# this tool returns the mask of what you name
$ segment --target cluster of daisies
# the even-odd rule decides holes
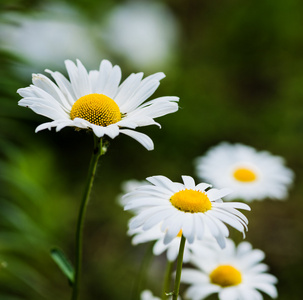
[[[129,225],[128,234],[133,236],[132,241],[134,245],[154,241],[153,252],[155,256],[166,252],[168,262],[172,263],[177,259],[181,240],[185,241],[183,262],[191,264],[194,268],[184,268],[180,281],[189,285],[184,295],[185,299],[201,300],[216,292],[220,300],[258,300],[263,298],[261,292],[268,294],[272,299],[277,297],[276,278],[266,272],[268,267],[263,263],[264,253],[260,250],[253,249],[249,242],[241,242],[237,247],[229,237],[229,227],[236,229],[245,237],[248,221],[246,217],[240,210],[251,210],[245,202],[267,198],[284,199],[294,176],[292,171],[285,167],[283,159],[266,152],[257,152],[254,148],[239,144],[223,143],[211,149],[203,156],[196,159],[195,164],[198,178],[203,182],[197,184],[191,176],[182,176],[182,182],[174,182],[164,176],[150,176],[143,182],[129,182],[126,186],[127,192],[121,199],[124,209],[133,212]],[[121,83],[121,70],[119,66],[114,66],[107,60],[102,61],[98,70],[88,71],[79,60],[75,63],[68,60],[65,62],[69,79],[60,73],[47,70],[53,80],[41,74],[33,74],[33,84],[17,91],[23,97],[18,103],[52,120],[38,126],[36,131],[54,128],[58,131],[65,127],[72,127],[92,131],[97,138],[115,138],[121,133],[129,136],[136,140],[149,150],[153,150],[153,142],[148,136],[135,130],[138,126],[159,125],[154,119],[178,110],[178,98],[173,96],[160,97],[152,100],[147,100],[156,90],[161,79],[166,76],[162,73],[156,73],[143,79],[143,73],[132,74]],[[150,291],[146,290],[141,293],[141,300],[158,300]],[[230,201],[238,199],[242,202]]]
[[[250,210],[248,206],[244,203],[268,198],[282,200],[288,196],[288,189],[293,182],[294,176],[293,172],[284,165],[284,160],[265,151],[259,152],[252,147],[240,144],[232,144],[224,142],[212,148],[204,155],[194,160],[197,176],[201,180],[206,181],[221,189],[213,189],[209,184],[201,183],[196,186],[192,177],[182,176],[183,184],[174,182],[163,176],[156,176],[148,178],[144,181],[131,180],[123,184],[123,189],[126,194],[120,199],[120,204],[133,213],[134,217],[130,220],[128,233],[132,238],[132,245],[154,241],[153,250],[153,255],[159,255],[165,252],[168,261],[173,262],[177,259],[181,236],[186,237],[183,262],[191,264],[194,268],[186,268],[182,270],[181,282],[188,285],[183,299],[201,300],[206,298],[210,295],[217,293],[220,300],[255,299],[263,299],[262,292],[273,298],[277,298],[276,277],[267,273],[268,266],[262,262],[265,256],[264,252],[258,249],[253,249],[251,244],[247,242],[242,242],[237,246],[228,236],[228,230],[224,223],[244,233],[247,228],[247,218],[236,209]],[[146,290],[141,293],[141,300],[157,300],[150,291]],[[234,200],[242,200],[242,202],[231,202]],[[224,187],[231,187],[231,192]],[[222,201],[222,196],[226,201]]]

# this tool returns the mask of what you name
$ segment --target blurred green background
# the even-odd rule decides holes
[[[287,201],[269,200],[251,203],[252,212],[246,214],[250,220],[247,240],[266,253],[265,261],[270,267],[270,272],[278,277],[279,299],[302,299],[303,242],[302,203],[303,93],[303,2],[299,0],[277,1],[230,0],[196,1],[191,0],[143,1],[134,2],[85,0],[61,1],[12,0],[1,4],[0,24],[0,78],[1,82],[0,103],[0,289],[0,300],[70,299],[70,289],[67,281],[49,256],[49,249],[57,245],[73,259],[74,234],[76,217],[92,148],[92,135],[67,128],[58,133],[46,131],[35,134],[33,129],[47,119],[17,105],[20,98],[16,93],[17,88],[29,86],[32,72],[43,73],[46,68],[65,73],[63,60],[80,58],[88,69],[97,69],[102,58],[106,58],[121,66],[124,80],[131,72],[143,71],[146,76],[157,71],[164,71],[166,75],[154,96],[172,95],[180,97],[180,111],[159,119],[163,129],[152,127],[139,129],[151,137],[155,144],[155,150],[150,153],[135,141],[123,135],[111,141],[109,151],[101,160],[86,218],[82,299],[134,299],[142,262],[149,245],[133,247],[126,234],[129,215],[117,203],[123,181],[131,179],[142,180],[148,176],[162,174],[178,182],[183,174],[195,176],[193,160],[221,141],[240,142],[285,157],[288,166],[295,171],[296,179]],[[153,259],[143,286],[160,296],[164,257]]]

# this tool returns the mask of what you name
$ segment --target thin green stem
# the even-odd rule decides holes
[[[163,289],[162,294],[162,300],[166,300],[167,298],[167,294],[170,290],[171,279],[172,269],[173,271],[174,262],[172,261],[167,261],[167,265],[165,273]]]
[[[89,167],[87,179],[82,200],[80,206],[77,222],[76,234],[75,249],[75,269],[73,286],[72,295],[72,300],[77,300],[79,296],[80,282],[82,263],[82,255],[83,233],[84,221],[86,210],[94,180],[96,170],[98,161],[101,155],[105,154],[105,149],[102,144],[102,139],[98,138],[94,135],[94,147],[92,156]]]
[[[177,300],[179,293],[179,291],[181,276],[183,262],[183,258],[184,250],[185,246],[186,238],[182,235],[180,243],[179,252],[178,256],[176,273],[174,289],[173,296],[173,300]]]

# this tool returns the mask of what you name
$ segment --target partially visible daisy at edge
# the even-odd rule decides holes
[[[178,111],[178,97],[169,96],[161,97],[145,102],[155,91],[165,76],[163,72],[156,73],[143,79],[143,73],[131,74],[120,84],[122,74],[119,65],[114,66],[107,60],[102,60],[98,70],[87,71],[79,59],[76,64],[69,60],[65,60],[65,65],[69,76],[69,80],[60,73],[46,70],[52,77],[54,81],[41,74],[33,74],[32,79],[33,84],[26,88],[22,88],[17,91],[23,98],[18,105],[28,107],[38,114],[51,118],[51,122],[43,123],[36,128],[36,132],[54,127],[58,131],[67,126],[83,129],[91,129],[97,137],[101,138],[106,135],[113,139],[121,133],[132,137],[149,150],[153,150],[153,141],[146,135],[134,130],[139,126],[155,125],[161,126],[153,119]]]
[[[181,282],[191,285],[185,292],[186,299],[193,300],[201,300],[207,298],[210,294],[218,293],[219,300],[263,300],[262,292],[273,298],[277,298],[278,293],[276,288],[277,278],[270,274],[266,273],[268,269],[267,265],[261,262],[265,257],[264,252],[258,249],[252,249],[251,243],[245,242],[241,242],[236,248],[233,240],[227,239],[227,244],[225,249],[220,249],[218,246],[216,251],[209,252],[207,256],[192,256],[191,262],[197,269],[186,268],[182,270]]]
[[[142,228],[130,229],[128,231],[128,235],[133,235],[132,244],[135,245],[155,241],[153,248],[153,254],[157,256],[160,255],[166,251],[166,256],[168,261],[172,262],[176,260],[179,252],[180,242],[182,234],[182,229],[170,243],[164,243],[165,233],[161,229],[161,224],[159,224],[148,230],[143,230]],[[217,245],[216,240],[209,234],[201,240],[195,240],[194,243],[190,243],[186,242],[184,250],[183,262],[185,263],[189,262],[192,253],[197,253],[214,249],[214,245]]]
[[[148,230],[161,222],[161,230],[165,232],[164,243],[168,244],[176,237],[181,229],[183,235],[189,243],[193,243],[195,239],[202,240],[205,234],[206,227],[222,248],[225,246],[225,240],[229,233],[226,223],[241,232],[245,236],[248,220],[238,209],[251,210],[247,204],[235,202],[223,203],[222,198],[232,191],[226,188],[220,190],[212,188],[209,184],[203,183],[196,185],[194,179],[189,176],[182,176],[183,183],[173,182],[165,176],[153,176],[146,179],[152,184],[143,186],[124,196],[126,203],[124,210],[140,210],[137,216],[133,217],[130,221],[129,228],[133,229],[142,227],[143,230]]]
[[[288,195],[288,188],[293,183],[294,177],[294,172],[285,166],[283,157],[275,156],[266,151],[258,151],[252,147],[241,144],[232,144],[223,142],[209,150],[204,156],[198,157],[195,161],[195,165],[198,177],[220,188],[227,186],[233,189],[233,193],[227,196],[225,200],[242,199],[249,202],[255,200],[262,200],[266,198],[279,199],[285,199]]]

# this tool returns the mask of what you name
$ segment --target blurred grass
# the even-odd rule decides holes
[[[131,299],[146,246],[132,247],[126,233],[129,216],[116,203],[122,181],[134,178],[140,180],[152,175],[162,174],[179,181],[182,174],[194,175],[193,158],[203,154],[211,146],[224,140],[243,143],[285,157],[287,164],[296,172],[296,182],[286,202],[267,201],[251,203],[252,211],[247,214],[250,222],[247,238],[255,248],[260,248],[267,254],[266,261],[270,266],[272,273],[279,278],[279,299],[301,299],[302,289],[303,246],[302,201],[303,159],[301,153],[303,145],[303,114],[302,105],[303,91],[302,20],[303,3],[298,0],[282,1],[172,1],[162,1],[170,6],[180,23],[181,36],[177,62],[167,68],[166,75],[154,97],[168,95],[180,96],[180,110],[159,120],[162,126],[161,131],[155,127],[142,128],[155,142],[155,151],[148,152],[136,142],[122,135],[110,142],[109,152],[101,159],[88,211],[85,232],[85,254],[83,299]],[[68,299],[70,290],[66,281],[47,253],[53,245],[59,246],[73,259],[74,225],[92,147],[92,136],[83,132],[76,132],[72,129],[65,129],[58,133],[46,131],[36,134],[33,129],[46,119],[17,106],[18,97],[16,90],[29,84],[31,75],[24,79],[16,70],[16,65],[27,65],[26,61],[2,50],[0,54],[1,101],[0,120],[1,155],[0,166],[0,261],[5,262],[0,269],[0,299]],[[106,15],[107,9],[122,1],[104,1],[101,6],[99,1],[77,1],[73,4],[87,15],[95,16],[103,7],[102,14]],[[151,268],[146,287],[160,293],[163,261],[160,257]],[[12,1],[10,5],[4,5],[1,9],[33,10],[39,7],[37,1]],[[124,77],[134,71],[127,63],[116,58],[113,62],[121,65]],[[144,70],[147,76],[150,70]]]

